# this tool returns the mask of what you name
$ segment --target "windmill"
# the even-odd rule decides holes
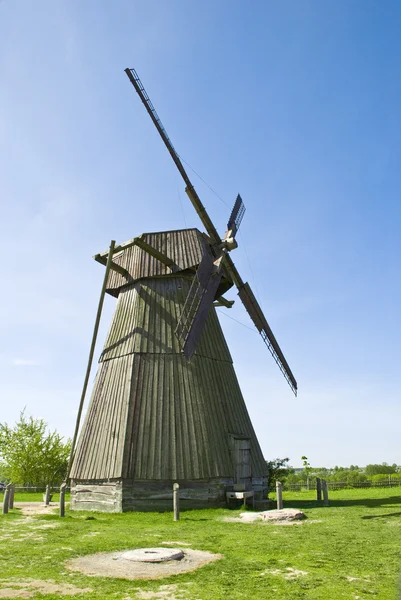
[[[248,283],[243,282],[230,256],[230,252],[237,247],[236,236],[245,211],[241,195],[237,196],[224,237],[219,236],[184,168],[135,70],[125,69],[126,74],[137,92],[186,184],[186,192],[206,231],[189,229],[143,234],[117,246],[113,242],[108,250],[94,256],[95,260],[107,266],[79,415],[86,389],[104,291],[116,297],[117,304],[101,357],[89,407],[76,449],[71,455],[71,508],[113,511],[170,509],[173,482],[180,482],[180,497],[184,507],[218,506],[226,502],[226,493],[236,489],[249,490],[262,498],[267,486],[266,465],[237,380],[228,348],[215,311],[215,306],[231,307],[233,303],[224,298],[224,293],[234,285],[246,310],[292,390],[297,394],[297,383],[285,358]]]

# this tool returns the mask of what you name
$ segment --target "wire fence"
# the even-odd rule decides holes
[[[389,477],[388,479],[379,481],[349,482],[333,482],[327,481],[328,489],[334,490],[358,488],[389,488],[401,486],[401,479]],[[301,491],[316,490],[316,481],[311,481],[309,485],[305,482],[291,484],[283,483],[283,490],[288,491]],[[269,486],[269,491],[275,491],[275,486]]]
[[[333,482],[327,481],[328,490],[333,490],[365,488],[389,488],[401,486],[401,478],[396,478],[390,477],[386,480],[378,481],[350,482]],[[282,488],[285,491],[296,491],[300,492],[307,491],[313,491],[317,489],[315,479],[308,484],[304,482],[289,484],[283,481]],[[46,493],[46,486],[15,486],[15,493]],[[52,486],[49,493],[56,494],[60,492],[60,486]],[[269,492],[275,492],[276,489],[275,484],[269,486]],[[4,488],[0,487],[0,494],[4,494],[5,486]],[[70,493],[70,488],[66,487],[66,493]]]
[[[15,493],[46,493],[46,486],[15,486]],[[54,494],[60,492],[60,486],[50,486],[50,493]],[[6,486],[0,488],[0,494],[3,494]],[[66,492],[70,491],[70,487],[66,487]]]

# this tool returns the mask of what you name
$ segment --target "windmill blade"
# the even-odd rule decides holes
[[[238,230],[243,218],[246,209],[241,197],[238,193],[231,215],[227,224],[227,232],[232,231],[232,235],[235,236]]]
[[[239,295],[248,313],[262,337],[268,348],[283,374],[295,395],[297,395],[297,383],[287,362],[269,325],[248,283],[244,283],[239,289]]]
[[[154,107],[138,75],[134,69],[126,68],[125,72],[140,98],[169,152],[184,181],[186,185],[186,192],[192,203],[208,234],[214,243],[219,243],[221,240],[218,233],[206,211],[185,170],[179,157]]]
[[[190,359],[194,353],[205,324],[210,308],[212,305],[222,277],[222,269],[221,269],[224,252],[214,261],[207,252],[205,253],[196,273],[187,296],[180,319],[177,325],[175,332],[182,345],[183,351],[186,358]]]

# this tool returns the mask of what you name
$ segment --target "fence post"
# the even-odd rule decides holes
[[[316,486],[317,496],[317,500],[319,503],[322,499],[322,494],[321,479],[318,477],[316,477]]]
[[[48,485],[46,485],[45,500],[45,506],[48,506],[50,503],[50,486]]]
[[[179,497],[179,485],[178,483],[174,483],[173,488],[173,503],[174,517],[174,521],[178,521],[180,518]]]
[[[7,514],[9,509],[9,499],[10,489],[10,485],[11,484],[7,485],[5,490],[4,493],[3,505],[2,512],[3,514]]]
[[[14,500],[15,488],[15,484],[11,484],[10,488],[9,501],[9,508],[12,509],[14,508]]]
[[[282,487],[281,482],[277,481],[276,482],[276,488],[277,506],[277,510],[279,510],[283,509],[282,489]]]
[[[65,497],[66,483],[63,483],[60,488],[60,496],[59,515],[60,517],[64,517],[65,515]]]
[[[328,488],[326,480],[322,480],[322,484],[323,496],[323,502],[324,506],[329,506]]]

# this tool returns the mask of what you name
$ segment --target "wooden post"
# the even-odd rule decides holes
[[[180,519],[179,498],[179,485],[178,483],[174,483],[173,488],[173,501],[174,517],[174,521],[178,521]]]
[[[10,489],[10,485],[11,484],[7,485],[5,490],[4,493],[3,506],[2,510],[3,514],[7,514],[9,509],[9,501]]]
[[[316,477],[316,484],[317,496],[317,500],[319,503],[322,499],[322,492],[321,479],[318,477]]]
[[[65,515],[65,497],[66,483],[63,483],[60,488],[60,496],[59,515],[60,517],[64,517]]]
[[[15,484],[11,484],[9,498],[9,508],[12,509],[14,508],[14,502],[15,488]]]
[[[326,480],[322,480],[323,501],[324,506],[329,506],[328,488]]]
[[[282,489],[282,487],[281,482],[277,481],[276,482],[276,489],[277,505],[277,509],[279,510],[283,509]]]
[[[45,506],[48,506],[50,503],[50,486],[48,485],[46,485],[45,500]]]
[[[104,279],[101,291],[95,323],[93,333],[86,372],[85,378],[81,395],[74,434],[71,447],[71,451],[65,481],[68,482],[69,477],[74,457],[75,447],[79,429],[81,416],[88,384],[98,332],[107,284],[115,246],[115,242],[113,239],[110,244],[105,272]]]

